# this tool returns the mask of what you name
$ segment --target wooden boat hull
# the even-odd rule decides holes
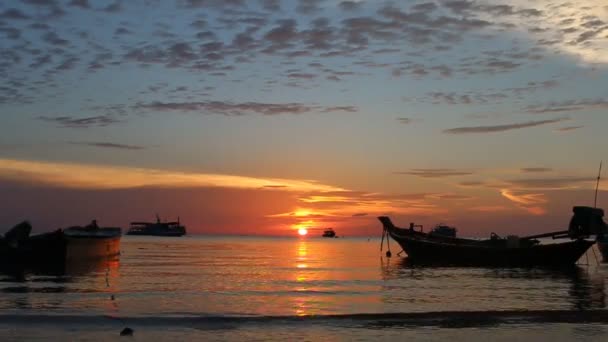
[[[177,232],[152,232],[134,231],[130,231],[125,234],[127,235],[148,236],[155,236],[176,237],[180,237],[186,234],[183,232],[175,231]]]
[[[0,257],[3,264],[16,265],[42,265],[61,264],[74,261],[83,261],[117,257],[120,253],[120,235],[112,236],[70,236],[65,234],[61,231],[57,231],[31,237],[21,245],[17,247],[6,245],[0,246]]]
[[[446,243],[437,243],[421,240],[398,237],[391,235],[399,244],[412,262],[435,264],[454,265],[510,267],[555,266],[573,265],[595,242],[582,239],[566,242],[518,248],[503,248],[468,246],[451,245]]]
[[[388,218],[381,218],[388,235],[402,247],[411,263],[427,264],[442,266],[474,266],[497,267],[524,267],[543,266],[558,267],[574,265],[596,241],[577,239],[559,243],[543,244],[535,244],[528,241],[517,246],[509,246],[506,240],[486,240],[482,241],[466,239],[434,236],[425,233],[393,226]]]
[[[602,239],[598,239],[597,244],[598,242],[598,248],[602,256],[602,260],[604,263],[608,263],[608,237],[604,236],[603,235]]]

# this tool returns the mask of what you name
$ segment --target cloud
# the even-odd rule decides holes
[[[592,177],[556,177],[554,178],[539,178],[521,179],[507,180],[506,182],[511,187],[519,189],[553,190],[561,189],[578,188],[585,183],[592,184],[596,179]]]
[[[579,129],[585,127],[583,126],[565,126],[567,127],[563,127],[555,129],[554,131],[559,132],[567,132]]]
[[[544,125],[551,124],[564,121],[570,118],[555,118],[557,119],[552,119],[536,121],[531,121],[520,123],[500,125],[488,126],[482,126],[462,127],[447,129],[443,130],[443,133],[450,134],[459,134],[482,133],[489,133],[500,132]]]
[[[355,11],[361,8],[361,2],[357,1],[341,1],[339,4],[339,8],[344,11]]]
[[[147,187],[173,188],[216,187],[251,189],[257,189],[270,186],[284,186],[274,188],[289,191],[341,191],[341,188],[311,181],[270,178],[261,178],[231,175],[198,173],[127,167],[92,165],[69,163],[0,159],[0,178],[15,182],[36,183],[65,188],[86,189],[123,189]]]
[[[549,172],[554,170],[552,168],[540,167],[528,167],[526,168],[521,168],[521,171],[525,173],[532,173],[545,172]]]
[[[10,8],[5,10],[1,15],[0,13],[0,18],[5,19],[26,20],[31,18],[20,10],[14,8]]]
[[[352,106],[340,106],[326,107],[307,105],[300,103],[289,103],[279,104],[251,102],[237,103],[218,101],[209,101],[205,102],[192,102],[170,103],[159,102],[145,103],[138,103],[132,107],[138,109],[161,111],[186,111],[203,112],[203,114],[218,114],[228,116],[240,116],[252,113],[267,115],[296,114],[301,114],[314,111],[321,112],[343,111],[348,112],[352,112],[357,111],[357,108]]]
[[[71,0],[68,4],[68,6],[79,7],[83,9],[89,9],[91,8],[88,2],[88,0]]]
[[[546,113],[567,112],[595,109],[604,109],[608,108],[608,100],[604,99],[583,99],[579,100],[569,100],[558,102],[551,102],[547,104],[543,105],[535,105],[526,107],[526,111],[529,113],[538,114]]]
[[[502,196],[515,203],[522,209],[533,215],[543,215],[547,212],[543,207],[539,206],[547,203],[547,199],[545,198],[544,194],[540,193],[527,193],[519,191],[514,191],[506,189],[502,189],[500,193]]]
[[[106,142],[84,142],[70,141],[69,144],[76,145],[80,145],[93,147],[108,148],[116,149],[133,150],[141,150],[146,148],[142,146],[112,143]]]
[[[99,116],[84,117],[84,118],[68,116],[60,116],[56,117],[40,116],[36,119],[43,121],[57,124],[61,127],[70,128],[79,128],[100,127],[104,127],[121,122],[122,121],[114,118],[114,117],[107,115],[97,115]]]
[[[425,178],[437,178],[455,176],[463,176],[472,175],[474,172],[467,171],[463,171],[452,169],[448,169],[443,168],[439,169],[413,169],[410,171],[398,172],[394,172],[394,174],[408,175],[412,175]]]
[[[409,118],[401,117],[396,119],[399,123],[407,125],[412,123],[413,121],[413,119]]]

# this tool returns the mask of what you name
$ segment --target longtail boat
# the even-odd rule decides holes
[[[0,238],[0,266],[34,266],[63,264],[67,262],[92,260],[116,257],[120,254],[120,247],[121,229],[116,227],[98,227],[94,219],[91,224],[84,226],[75,226],[50,232],[30,236],[32,227],[26,220],[11,229]]]
[[[389,237],[396,241],[407,255],[409,261],[413,263],[440,265],[514,267],[553,266],[565,266],[575,264],[596,241],[588,238],[592,235],[600,236],[607,231],[607,224],[602,220],[604,213],[602,209],[578,206],[573,208],[574,214],[570,222],[568,230],[558,231],[521,237],[510,235],[503,238],[493,233],[489,239],[471,239],[455,237],[455,234],[445,234],[438,230],[427,232],[422,231],[422,226],[411,223],[409,228],[400,228],[395,226],[387,215],[378,217],[383,226],[383,242],[385,235],[388,243]],[[549,243],[540,243],[539,238],[564,239]]]

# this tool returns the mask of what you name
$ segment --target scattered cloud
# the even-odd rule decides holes
[[[87,117],[59,116],[54,117],[44,116],[39,116],[37,119],[45,122],[57,124],[59,127],[72,128],[80,128],[101,127],[105,127],[114,124],[122,122],[122,121],[117,119],[112,116],[108,115],[100,115],[96,116]]]
[[[567,132],[579,129],[585,127],[581,125],[582,126],[568,126],[555,129],[556,132]]]
[[[412,123],[414,120],[410,118],[401,117],[396,119],[399,123],[407,125]]]
[[[185,102],[175,103],[163,102],[139,103],[133,106],[134,109],[160,111],[177,111],[200,112],[204,114],[216,114],[228,116],[240,116],[252,113],[266,115],[297,114],[301,114],[311,112],[334,112],[338,111],[351,112],[357,111],[357,108],[352,106],[343,106],[325,107],[313,105],[308,105],[300,103],[288,103],[280,104],[268,103],[248,102],[238,103],[219,101],[208,101],[204,102]]]
[[[529,167],[525,168],[521,168],[521,171],[525,173],[532,173],[549,172],[554,170],[552,168],[542,167]]]
[[[556,123],[565,121],[570,119],[568,118],[557,118],[553,119],[534,121],[530,121],[521,123],[507,124],[503,125],[481,126],[460,127],[456,128],[447,129],[443,130],[443,133],[450,134],[459,134],[482,133],[492,133],[525,128],[538,126]]]
[[[136,145],[131,145],[114,143],[106,142],[86,142],[70,141],[69,144],[75,145],[79,145],[92,147],[109,148],[113,149],[136,150],[140,150],[145,149],[145,147]]]
[[[580,100],[570,100],[558,102],[552,102],[548,104],[544,105],[537,105],[529,106],[525,109],[528,113],[539,114],[548,113],[567,112],[571,112],[584,110],[597,109],[603,109],[608,108],[608,99],[582,99]]]
[[[411,171],[395,172],[395,174],[408,175],[412,175],[425,178],[437,178],[455,176],[465,176],[472,175],[474,172],[451,169],[447,169],[441,168],[439,169],[412,169]]]

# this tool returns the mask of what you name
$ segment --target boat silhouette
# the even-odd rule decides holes
[[[126,234],[129,235],[137,235],[160,236],[170,236],[177,237],[182,236],[186,234],[186,227],[180,224],[179,216],[177,221],[173,222],[162,222],[158,215],[156,215],[156,222],[130,222],[130,228]]]
[[[568,230],[540,234],[523,237],[519,237],[512,235],[503,238],[493,233],[489,239],[480,240],[460,238],[443,234],[438,234],[435,230],[428,233],[415,229],[416,225],[412,223],[408,229],[396,227],[388,217],[383,216],[377,218],[383,223],[383,242],[385,235],[388,242],[389,237],[398,242],[405,252],[410,262],[431,265],[491,266],[529,267],[534,266],[560,266],[573,265],[596,241],[588,239],[590,235],[600,235],[607,231],[607,227],[602,218],[604,214],[603,210],[589,207],[573,207],[574,214],[570,222]],[[569,241],[543,244],[537,239],[548,237],[555,239],[569,239]]]

